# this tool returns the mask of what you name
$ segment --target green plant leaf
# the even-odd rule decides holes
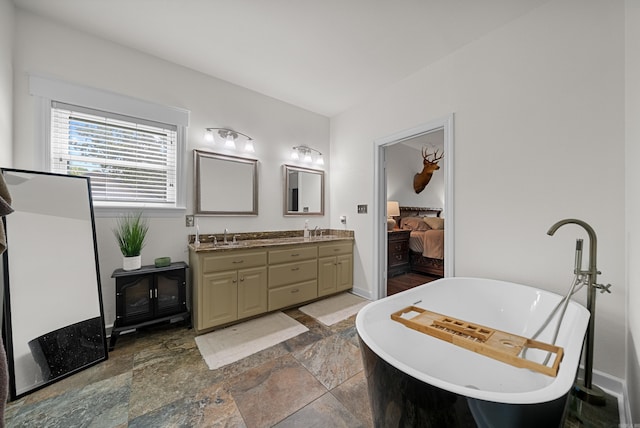
[[[118,218],[116,228],[112,230],[122,253],[124,257],[139,256],[145,244],[146,235],[148,231],[148,220],[142,216],[142,212],[138,213],[130,213]]]

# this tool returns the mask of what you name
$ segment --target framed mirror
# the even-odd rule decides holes
[[[257,160],[220,154],[194,149],[195,215],[258,215],[258,183]]]
[[[297,216],[324,215],[324,171],[288,165],[284,165],[284,213],[285,216]]]
[[[4,289],[4,312],[3,335],[10,377],[10,398],[15,399],[93,365],[108,358],[93,211],[88,177],[82,177],[2,168],[2,173],[11,196],[14,212],[3,218],[6,232],[7,251],[3,254],[2,277]]]

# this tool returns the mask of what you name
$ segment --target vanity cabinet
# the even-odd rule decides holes
[[[269,310],[275,310],[316,298],[318,294],[317,279],[318,272],[317,245],[299,245],[294,247],[269,251]]]
[[[262,313],[267,311],[267,270],[266,265],[267,255],[266,251],[253,251],[237,250],[220,254],[205,253],[201,256],[190,257],[194,267],[194,324],[198,332],[217,326]]]
[[[318,262],[319,266],[318,281],[318,296],[323,296],[350,289],[353,285],[353,245],[350,241],[345,243],[325,244],[319,246],[319,258]]]
[[[275,244],[261,242],[254,247],[248,242],[244,247],[209,250],[190,248],[190,264],[193,281],[193,321],[196,331],[200,333],[250,317],[311,301],[315,299],[352,288],[353,282],[353,240],[328,240],[324,242],[315,241],[284,244],[274,238]]]

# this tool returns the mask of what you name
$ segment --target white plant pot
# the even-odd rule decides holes
[[[128,271],[139,269],[141,266],[141,255],[137,255],[139,256],[123,257],[123,270]]]

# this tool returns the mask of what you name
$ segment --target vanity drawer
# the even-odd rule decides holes
[[[203,257],[202,270],[205,273],[224,271],[242,269],[251,267],[266,266],[267,256],[266,251],[251,252],[239,251],[232,251],[223,255],[208,255]]]
[[[286,286],[269,290],[269,311],[274,310],[293,305],[313,299],[317,297],[317,281],[315,280],[305,282]]]
[[[303,260],[312,259],[317,257],[317,246],[307,246],[305,247],[298,247],[286,249],[275,250],[269,251],[269,264],[285,263],[290,262],[294,262],[299,260]]]
[[[350,240],[349,242],[345,242],[332,244],[324,245],[319,246],[319,257],[324,257],[336,255],[348,254],[352,253],[353,249],[353,244]]]
[[[315,280],[317,277],[317,259],[316,259],[292,263],[280,264],[282,265],[269,266],[268,281],[269,288],[273,288],[285,285],[311,280]]]

